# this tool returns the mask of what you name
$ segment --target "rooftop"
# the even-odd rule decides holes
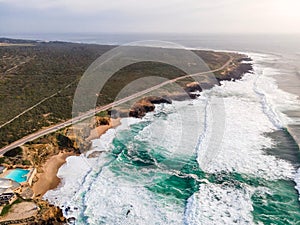
[[[11,191],[15,190],[21,186],[19,183],[9,179],[4,178],[0,178],[0,194],[8,193],[9,192],[13,192]]]

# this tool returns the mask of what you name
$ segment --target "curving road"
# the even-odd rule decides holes
[[[87,112],[77,117],[71,119],[65,122],[52,126],[36,132],[16,141],[1,149],[0,150],[0,155],[2,155],[8,151],[12,149],[20,146],[26,143],[27,142],[32,141],[47,134],[49,134],[78,122],[91,117],[97,113],[101,112],[129,101],[139,97],[152,91],[162,87],[168,84],[173,83],[179,80],[191,77],[217,72],[222,70],[229,66],[232,62],[233,61],[233,57],[229,55],[230,59],[222,66],[220,68],[204,72],[193,74],[183,76],[170,80],[164,82],[160,84],[154,86],[145,90],[119,100],[109,104]]]

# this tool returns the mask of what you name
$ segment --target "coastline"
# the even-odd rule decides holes
[[[59,169],[66,161],[67,157],[71,156],[76,154],[65,154],[61,153],[58,155],[52,156],[46,163],[43,167],[43,168],[45,172],[40,175],[41,177],[44,173],[45,177],[47,177],[49,173],[49,175],[54,178],[51,183],[49,180],[47,185],[48,189],[45,186],[46,185],[37,184],[35,190],[35,194],[41,194],[36,190],[40,190],[43,189],[42,194],[43,195],[49,190],[54,189],[58,187],[60,183],[60,179],[57,177],[57,173]],[[91,130],[90,135],[87,139],[89,141],[100,138],[105,132],[112,128],[114,128],[120,125],[121,125],[120,120],[122,118],[117,118],[115,119],[111,118],[111,122],[107,125],[101,125]],[[228,75],[229,74],[234,71],[237,70],[236,72],[239,73],[237,77],[232,78],[233,80],[242,78],[245,73],[252,71],[248,69],[248,68],[244,70],[239,70],[239,67],[235,67],[233,71],[227,71]],[[165,98],[158,99],[160,100],[154,99],[157,101],[162,101],[161,103],[165,102]],[[245,55],[246,54],[238,52],[234,52],[245,56]],[[53,173],[53,170],[49,170],[49,168],[52,168],[57,172]],[[140,118],[139,114],[136,115],[138,116],[130,116],[132,117],[136,117]],[[144,101],[146,105],[150,102]],[[155,107],[154,107],[150,110],[148,111],[153,111]],[[42,178],[41,180],[47,180],[47,178]],[[242,62],[241,61],[240,65],[246,64]],[[228,77],[225,77],[224,80],[228,80]],[[245,63],[247,64],[251,64],[252,65],[251,61],[250,63]],[[247,55],[246,55],[247,58],[249,56]],[[169,97],[173,97],[171,96],[166,96]],[[143,100],[142,98],[140,101]],[[43,188],[44,185],[44,189]]]
[[[244,76],[239,77],[242,78]],[[67,217],[68,218],[66,214],[65,217]],[[74,217],[70,217],[70,219],[72,218]],[[109,127],[107,130],[110,129]],[[100,129],[101,131],[102,129],[102,128]],[[104,129],[105,128],[103,128],[103,129]],[[91,140],[92,140],[92,139],[91,138]],[[62,208],[62,210],[63,210],[63,209]]]
[[[32,187],[34,194],[35,197],[41,197],[48,191],[54,189],[58,187],[61,181],[59,177],[57,177],[57,174],[59,169],[66,161],[67,157],[74,155],[76,155],[74,153],[66,152],[60,152],[60,153],[49,158],[43,166],[42,168],[43,172],[36,175],[38,181],[34,183]]]
[[[67,217],[69,215],[66,214],[65,216]],[[76,165],[75,163],[74,165]],[[57,196],[59,196],[58,194]],[[71,216],[70,218],[72,218]],[[71,164],[71,163],[70,162],[70,164]],[[68,187],[68,186],[67,185],[67,187]],[[64,190],[65,190],[65,189],[64,188]],[[64,203],[64,205],[65,205],[65,204]],[[126,211],[125,210],[125,212],[126,212]]]
[[[56,188],[60,186],[61,181],[57,174],[60,168],[65,164],[66,160],[69,156],[78,155],[74,152],[66,152],[61,149],[59,153],[55,155],[53,155],[49,158],[42,164],[40,166],[42,172],[38,173],[36,176],[38,179],[34,184],[32,188],[34,192],[34,199],[42,199],[43,195],[48,191]],[[237,65],[226,67],[225,72],[224,78],[217,81],[228,80],[237,80],[243,77],[245,73],[249,72],[249,69],[246,71],[246,68],[239,68],[239,65],[241,65],[245,62],[240,62],[236,60]],[[115,127],[120,125],[120,118],[116,119],[110,118],[111,122],[107,125],[101,125],[96,127],[92,129],[90,135],[86,140],[90,141],[98,138],[108,130]],[[140,107],[145,108],[145,112],[149,112],[147,110],[149,102],[145,101],[147,103],[142,103]],[[154,99],[150,104],[158,104],[160,100]],[[196,84],[195,86],[196,90],[200,84]],[[151,107],[150,111],[153,111],[155,107]],[[241,57],[240,53],[234,52],[240,55],[239,57]],[[188,91],[189,94],[192,91]],[[251,63],[246,63],[251,65]],[[70,147],[69,145],[65,147]]]
[[[90,135],[87,139],[87,141],[89,141],[99,138],[107,131],[112,128],[114,128],[120,125],[121,124],[120,122],[120,118],[116,118],[116,119],[111,118],[109,124],[107,125],[101,125],[97,127],[92,130],[91,129]]]
[[[77,154],[71,153],[60,153],[51,157],[43,166],[43,173],[39,174],[40,182],[39,181],[35,183],[34,192],[37,196],[42,196],[48,191],[54,189],[58,187],[60,183],[60,179],[57,177],[57,173],[60,167],[65,163],[67,158]],[[232,52],[228,51],[228,53],[234,53],[247,58],[251,59],[250,62],[245,62],[241,61],[239,65],[235,67],[230,70],[226,70],[227,76],[224,76],[224,79],[220,79],[219,82],[223,80],[234,80],[233,81],[240,79],[247,73],[251,73],[252,69],[252,60],[249,56],[242,52]],[[147,97],[152,100],[146,100],[142,98],[136,102],[137,105],[141,101],[145,103],[140,105],[141,108],[136,109],[140,112],[135,115],[127,115],[130,117],[135,117],[140,118],[144,116],[146,112],[154,111],[155,107],[153,103],[159,104],[165,102],[167,97],[172,99],[172,95],[164,97],[158,98],[154,97],[153,101],[152,97]],[[89,137],[85,140],[90,141],[100,138],[104,134],[110,129],[114,128],[121,125],[120,118],[110,118],[110,121],[108,125],[102,125],[98,126],[91,130]],[[249,67],[241,68],[238,66],[247,64],[251,64],[251,70]],[[142,110],[142,116],[139,114],[143,107],[147,108]],[[154,107],[147,107],[149,102]],[[192,91],[186,91],[191,95]],[[46,179],[50,176],[53,179]],[[133,110],[135,106],[134,104],[132,110]]]
[[[38,198],[43,196],[47,191],[57,188],[60,184],[62,180],[57,176],[59,168],[65,164],[67,158],[71,156],[75,156],[79,154],[77,154],[72,152],[66,152],[62,151],[57,154],[52,156],[43,164],[42,169],[43,172],[37,174],[36,176],[38,180],[34,183],[32,187],[34,194],[34,196]],[[101,125],[97,127],[92,130],[90,135],[87,140],[92,140],[98,138],[99,138],[107,131],[112,128],[114,128],[120,125],[120,119],[111,119],[111,122],[107,125]]]
[[[59,170],[66,162],[66,160],[69,156],[78,155],[78,153],[70,153],[60,150],[60,152],[55,152],[56,155],[52,155],[38,168],[43,168],[38,175],[38,179],[33,187],[36,199],[42,198],[47,191],[52,190],[58,188],[59,190],[62,185],[61,180],[57,175]],[[91,141],[100,138],[102,134],[106,133],[110,129],[116,127],[120,125],[120,120],[116,119],[114,122],[110,117],[111,121],[109,125],[102,125],[91,128],[90,135],[86,140]],[[282,129],[286,130],[294,140],[300,148],[300,135],[297,139],[297,133],[300,134],[300,125],[285,125]],[[251,58],[251,52],[229,51],[223,50],[219,50],[209,49],[213,51],[230,52],[240,54],[245,54]],[[148,105],[149,107],[149,103],[144,103],[140,105],[142,108]],[[64,208],[56,207],[62,212],[64,212]],[[257,60],[253,60],[253,62],[247,62],[250,64],[254,64]],[[300,179],[298,183],[298,190],[300,190]],[[49,203],[52,208],[50,201],[46,200],[44,201]],[[280,80],[275,79],[279,85]],[[290,93],[288,90],[284,90],[279,87],[280,89]],[[240,63],[242,64],[245,62],[241,61]],[[237,71],[238,75],[241,71]],[[242,74],[240,78],[242,78],[244,74]],[[194,87],[197,88],[197,83]],[[92,157],[98,156],[96,154]],[[200,50],[199,48],[195,50]]]
[[[274,77],[274,82],[278,85],[278,89],[279,89],[287,93],[292,95],[297,96],[297,100],[300,100],[300,95],[299,89],[298,89],[294,87],[290,87],[286,81],[282,82],[283,78],[284,79],[283,75],[280,75],[278,76],[280,77]],[[284,126],[283,129],[287,129],[286,130],[293,139],[298,146],[300,151],[300,124],[291,123]],[[218,52],[219,51],[233,53],[244,54],[248,56],[249,58],[253,59],[253,54],[256,55],[256,54],[261,55],[270,56],[274,56],[274,53],[253,52],[245,51],[239,51],[221,50],[207,49],[209,50]],[[294,118],[299,120],[300,118],[300,111],[293,111],[288,110],[280,112],[284,114],[289,118]],[[292,82],[297,83],[298,80],[294,77],[293,76],[294,81]],[[278,70],[280,74],[281,74],[281,70],[277,68],[276,70]]]

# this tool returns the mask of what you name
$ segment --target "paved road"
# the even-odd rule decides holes
[[[109,109],[139,97],[152,91],[162,87],[168,84],[173,83],[179,80],[191,77],[217,72],[222,70],[229,66],[232,61],[233,61],[233,57],[230,56],[230,59],[221,67],[217,69],[199,73],[182,76],[171,80],[166,81],[160,84],[154,86],[145,90],[124,98],[109,104],[87,112],[79,116],[62,123],[52,126],[42,130],[36,132],[16,141],[5,147],[1,149],[0,150],[0,155],[2,155],[6,152],[12,149],[22,145],[26,143],[27,142],[32,141],[47,134],[49,134],[78,122],[91,117],[95,114]]]

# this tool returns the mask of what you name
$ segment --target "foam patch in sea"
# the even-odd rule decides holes
[[[264,149],[275,147],[276,141],[266,134],[280,129],[291,122],[282,112],[295,100],[293,96],[279,90],[273,77],[278,71],[262,66],[261,62],[273,59],[269,55],[253,54],[254,64],[254,73],[245,75],[241,80],[234,82],[226,81],[210,90],[204,91],[198,99],[187,101],[158,105],[155,111],[147,114],[143,119],[121,119],[122,125],[108,131],[98,139],[94,140],[92,150],[85,155],[68,157],[66,164],[61,167],[58,173],[63,182],[57,189],[47,192],[44,198],[61,207],[65,216],[76,218],[76,224],[244,224],[262,224],[266,221],[258,213],[262,204],[266,204],[271,210],[275,202],[268,196],[284,195],[284,191],[275,190],[276,185],[288,193],[291,198],[291,210],[295,210],[299,204],[293,193],[295,187],[290,184],[294,178],[299,191],[299,173],[291,163],[266,153]],[[278,221],[284,221],[284,212],[278,202]],[[102,151],[96,159],[85,157],[95,151]],[[298,215],[296,215],[288,221],[297,221]],[[222,140],[218,144],[212,140]],[[221,127],[215,126],[216,121]],[[220,108],[221,102],[225,108]],[[265,211],[266,216],[271,211]],[[278,99],[285,99],[283,103]]]

